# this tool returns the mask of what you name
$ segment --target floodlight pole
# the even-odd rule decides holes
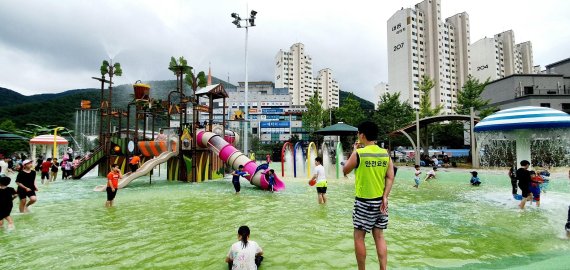
[[[235,19],[233,23],[239,28],[245,28],[245,88],[245,99],[244,108],[245,112],[244,121],[244,127],[245,125],[244,132],[243,141],[244,143],[243,152],[247,154],[248,152],[248,144],[249,122],[248,94],[249,91],[248,86],[248,28],[255,26],[254,22],[257,12],[253,10],[250,13],[250,17],[245,19],[241,19],[241,17],[235,13],[232,13],[232,17]],[[245,21],[245,26],[240,26],[240,21]]]

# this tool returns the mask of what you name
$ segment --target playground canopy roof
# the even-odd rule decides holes
[[[521,129],[533,129],[556,128],[570,128],[570,115],[562,111],[546,107],[522,106],[500,111],[488,116],[475,126],[474,131],[476,132],[493,131],[503,131]]]
[[[358,129],[357,128],[346,124],[341,122],[338,123],[324,128],[323,128],[315,132],[316,134],[323,135],[332,135],[339,136],[356,135],[358,131]]]
[[[0,130],[0,140],[29,140],[28,138],[14,134],[8,132],[3,130]]]
[[[35,137],[30,140],[30,144],[36,144],[49,145],[54,143],[54,135],[53,135],[47,134],[49,135],[40,135]],[[68,142],[65,138],[58,136],[56,138],[56,142],[58,145],[63,144],[68,144]]]
[[[209,85],[196,91],[196,96],[210,96],[214,99],[223,98],[228,98],[228,95],[223,85],[221,84],[216,84],[214,85]]]
[[[419,120],[419,124],[420,128],[424,128],[430,124],[437,122],[450,121],[470,121],[470,115],[438,115],[440,116],[427,117]],[[416,123],[415,121],[402,128],[393,131],[388,134],[391,136],[395,136],[402,131],[409,133],[416,132]],[[480,121],[478,117],[474,117],[474,122],[477,123]]]

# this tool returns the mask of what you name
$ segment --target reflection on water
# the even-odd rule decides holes
[[[12,232],[0,231],[0,269],[128,268],[227,269],[223,261],[231,244],[236,241],[237,227],[247,224],[252,230],[251,238],[261,245],[265,253],[262,269],[355,269],[352,232],[353,179],[330,179],[328,192],[329,202],[324,206],[317,204],[316,191],[307,185],[305,179],[286,179],[287,190],[279,193],[264,192],[242,180],[242,194],[235,196],[230,179],[195,184],[173,183],[153,179],[153,185],[141,179],[119,192],[113,209],[104,209],[105,194],[91,191],[95,185],[105,183],[100,177],[77,181],[59,181],[40,188],[38,203],[31,208],[32,214],[12,213],[17,228]],[[394,268],[420,269],[466,267],[474,269],[489,268],[563,269],[570,261],[567,255],[570,243],[562,233],[569,196],[567,178],[553,177],[551,188],[543,197],[541,209],[532,206],[524,212],[516,209],[516,201],[510,198],[510,183],[503,172],[481,172],[482,187],[470,187],[469,172],[441,171],[437,180],[421,184],[419,189],[412,188],[413,178],[411,169],[401,168],[390,198],[390,224],[386,234],[389,247],[389,265]],[[367,235],[368,265],[372,270],[378,267],[372,238]]]

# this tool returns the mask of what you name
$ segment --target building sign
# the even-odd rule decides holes
[[[260,122],[260,127],[263,128],[288,128],[290,127],[290,123],[287,121],[267,121],[263,122]]]
[[[284,110],[282,109],[262,109],[262,113],[265,114],[283,114]]]
[[[280,115],[261,115],[261,120],[278,120],[280,119]]]
[[[258,114],[258,112],[259,114],[258,109],[254,108],[250,108],[249,110],[248,108],[249,114]]]
[[[261,102],[261,106],[289,106],[289,102]]]

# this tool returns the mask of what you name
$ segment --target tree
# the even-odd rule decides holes
[[[418,86],[421,93],[419,108],[420,106],[420,118],[435,116],[440,114],[442,109],[443,109],[443,105],[435,106],[437,107],[432,108],[431,99],[431,90],[434,86],[434,83],[432,79],[425,75],[421,79],[419,86]]]
[[[307,112],[303,114],[302,119],[303,128],[308,132],[309,132],[310,136],[313,136],[314,132],[321,128],[325,119],[326,111],[322,107],[322,101],[319,96],[317,91],[315,91],[312,97],[306,102]]]
[[[380,97],[380,101],[377,109],[374,114],[374,120],[379,126],[379,140],[388,140],[389,146],[387,147],[391,148],[392,140],[388,135],[388,133],[399,128],[401,128],[415,120],[415,114],[413,109],[409,103],[400,101],[400,93],[391,94],[387,93]],[[400,145],[404,144],[408,145],[406,138],[399,137],[394,142]]]
[[[457,105],[454,111],[458,114],[469,115],[470,113],[470,107],[473,107],[478,114],[481,119],[491,114],[498,109],[495,107],[487,107],[491,99],[484,100],[481,96],[486,87],[489,83],[490,80],[488,79],[483,82],[481,82],[477,79],[469,75],[467,80],[461,91],[459,91],[457,98]]]
[[[0,122],[0,130],[8,131],[9,132],[13,132],[17,131],[17,128],[15,124],[12,120],[8,119],[3,120],[5,121]]]
[[[341,121],[349,125],[356,126],[365,120],[367,117],[365,113],[361,108],[360,102],[354,98],[354,96],[351,92],[348,97],[344,100],[343,104],[339,108],[335,110],[335,114],[336,120]],[[329,118],[328,114],[326,118]]]
[[[435,116],[440,114],[442,109],[443,109],[443,105],[441,104],[432,108],[431,99],[431,90],[434,86],[434,83],[432,79],[425,75],[421,79],[419,86],[418,86],[421,93],[419,108],[420,106],[420,118]],[[431,132],[431,128],[430,130],[427,125],[423,128],[424,139],[422,143],[424,147],[424,153],[425,155],[429,154],[429,135]]]

